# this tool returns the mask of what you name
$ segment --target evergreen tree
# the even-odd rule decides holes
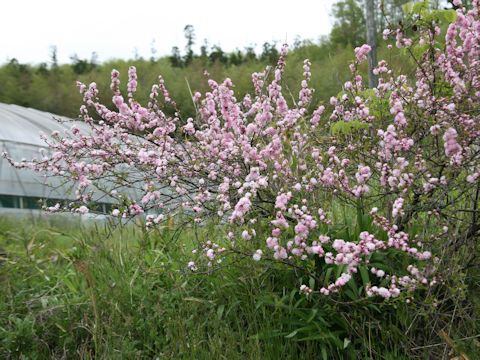
[[[193,25],[186,25],[184,29],[184,34],[185,38],[187,41],[186,48],[185,46],[186,53],[184,61],[186,65],[190,64],[194,57],[193,45],[195,44],[195,36],[194,29]]]
[[[330,42],[334,45],[340,45],[344,46],[349,45],[356,47],[366,42],[366,25],[363,5],[363,1],[357,0],[343,0],[334,4],[332,8],[332,15],[335,20],[333,27],[330,34]]]

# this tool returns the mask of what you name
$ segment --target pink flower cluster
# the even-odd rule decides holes
[[[75,126],[64,134],[54,133],[47,141],[51,152],[40,159],[17,162],[5,155],[12,165],[62,177],[71,184],[78,199],[68,207],[54,206],[47,210],[87,213],[99,193],[115,203],[111,216],[121,219],[143,216],[147,227],[157,226],[180,214],[196,226],[213,221],[229,232],[225,239],[200,241],[187,267],[192,271],[213,267],[225,261],[227,254],[237,254],[256,261],[273,260],[308,271],[313,263],[320,260],[330,267],[342,267],[342,274],[318,291],[326,295],[338,292],[364,267],[376,276],[365,289],[365,295],[395,298],[403,291],[436,284],[435,275],[442,268],[433,263],[434,245],[454,236],[451,229],[468,236],[468,215],[451,216],[453,207],[448,194],[460,192],[466,200],[476,188],[480,174],[480,80],[479,65],[480,47],[478,2],[472,11],[459,9],[457,21],[447,30],[445,49],[428,50],[420,57],[414,85],[403,75],[395,74],[384,59],[378,63],[379,86],[367,92],[357,68],[371,50],[367,44],[356,48],[351,80],[346,82],[341,96],[331,98],[330,103],[309,108],[315,90],[310,88],[312,64],[307,59],[303,65],[303,77],[297,99],[284,95],[283,83],[288,49],[284,45],[276,68],[252,75],[254,93],[237,100],[232,81],[228,78],[221,82],[208,78],[209,91],[192,95],[197,111],[195,118],[182,119],[162,77],[152,87],[149,103],[143,107],[134,98],[137,85],[136,69],[132,67],[128,70],[127,101],[122,97],[118,70],[111,73],[112,107],[99,103],[97,85],[78,84],[85,103],[80,110],[81,117],[90,130],[86,132]],[[374,254],[398,253],[411,261],[408,267],[389,271],[369,263]],[[420,219],[448,229],[441,233],[428,227],[416,237],[409,235],[409,225]],[[432,43],[439,34],[435,28],[420,29],[420,42]],[[388,31],[384,36],[396,35],[397,46],[411,46],[411,39],[405,39],[402,32]],[[357,226],[360,231],[337,232],[346,227],[345,223]],[[332,136],[331,127],[341,124],[343,129]],[[308,296],[314,291],[302,284],[301,291]],[[164,111],[166,103],[175,112]],[[445,82],[437,87],[438,78]]]
[[[355,51],[355,55],[360,63],[366,60],[367,58],[367,54],[371,51],[371,47],[367,44],[365,44],[360,47],[356,47],[354,51]]]

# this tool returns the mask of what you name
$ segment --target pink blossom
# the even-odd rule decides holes
[[[394,218],[403,213],[402,208],[402,207],[404,203],[404,199],[400,197],[396,199],[393,205],[392,216]]]
[[[336,269],[343,265],[344,273],[318,291],[326,295],[340,291],[362,266],[369,268],[372,255],[383,257],[393,251],[411,259],[407,277],[396,263],[387,271],[371,268],[381,286],[365,286],[367,296],[397,297],[402,289],[412,290],[419,284],[434,284],[437,269],[433,266],[438,244],[454,237],[448,208],[434,209],[450,202],[445,196],[461,189],[468,199],[480,174],[478,118],[474,110],[480,96],[480,78],[478,74],[479,36],[478,3],[471,12],[458,8],[458,20],[449,26],[442,47],[437,46],[440,28],[432,22],[431,27],[419,26],[419,44],[430,52],[419,54],[419,65],[414,78],[399,74],[382,59],[375,68],[380,83],[376,89],[367,92],[359,68],[371,49],[367,44],[355,49],[356,61],[350,65],[351,77],[344,85],[344,94],[330,97],[331,107],[310,108],[313,97],[311,63],[307,59],[302,65],[302,77],[297,85],[299,92],[293,96],[283,88],[286,63],[286,46],[275,67],[252,75],[254,92],[239,99],[233,81],[227,77],[222,83],[208,78],[208,92],[193,94],[195,114],[186,119],[173,100],[162,77],[152,86],[148,103],[143,106],[133,97],[138,86],[135,67],[128,69],[127,93],[122,96],[118,71],[112,71],[111,80],[113,111],[99,101],[100,95],[94,82],[88,86],[78,83],[84,102],[80,110],[82,125],[42,138],[50,149],[31,161],[6,158],[14,167],[36,171],[46,176],[55,175],[72,180],[75,202],[64,208],[78,213],[87,212],[89,204],[103,194],[119,206],[110,215],[126,219],[143,216],[148,230],[179,213],[191,215],[191,225],[213,222],[228,228],[224,247],[206,239],[198,238],[198,248],[189,254],[196,258],[201,254],[202,262],[187,261],[189,269],[216,267],[226,257],[239,252],[251,254],[253,261],[272,260],[295,263],[321,261]],[[361,231],[356,239],[344,238],[336,228],[346,226],[338,213],[342,207],[369,213],[371,232]],[[416,218],[440,224],[435,229],[427,227],[414,238],[403,228],[419,222]],[[395,34],[398,47],[409,47],[413,42],[400,29],[383,32],[385,37]],[[257,233],[268,236],[257,250],[247,250]],[[334,134],[333,128],[341,121],[349,131]],[[435,79],[441,79],[445,86],[431,89]],[[307,295],[314,293],[304,284],[300,290]],[[65,209],[59,205],[46,209],[53,212]],[[326,234],[335,233],[338,238],[330,239]],[[408,210],[412,215],[398,220]]]
[[[456,139],[458,135],[455,129],[454,128],[450,128],[448,129],[447,129],[443,136],[445,150],[445,154],[450,157],[456,154],[462,150],[460,145],[457,143],[455,139]]]
[[[276,199],[275,208],[280,208],[278,209],[284,210],[286,209],[286,205],[289,200],[292,196],[291,192],[287,192],[289,193],[278,195]]]
[[[252,204],[249,198],[245,196],[241,198],[238,202],[235,207],[235,209],[230,220],[233,221],[237,219],[242,218],[250,209]]]
[[[80,206],[77,210],[79,213],[84,214],[88,213],[89,211],[89,209],[85,206],[81,205],[83,206]]]
[[[367,57],[365,56],[371,51],[371,47],[367,44],[365,44],[360,47],[355,48],[355,54],[360,63],[361,62],[365,61]]]
[[[262,250],[258,249],[253,255],[253,260],[258,261],[261,259],[263,253]]]

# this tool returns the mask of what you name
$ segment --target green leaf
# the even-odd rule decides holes
[[[256,303],[255,309],[257,310],[265,304],[267,304],[262,300],[264,299],[259,299]]]
[[[322,340],[328,340],[329,338],[330,337],[322,333],[318,333],[316,334],[298,339],[298,341],[304,342],[305,341]]]
[[[430,47],[431,46],[427,44],[421,45],[422,44],[418,44],[413,46],[413,55],[417,58],[421,58]]]
[[[60,275],[64,282],[70,290],[74,293],[78,293],[78,288],[66,277],[62,275]]]
[[[369,127],[369,124],[358,120],[353,120],[347,122],[343,121],[339,121],[333,124],[330,129],[332,135],[341,134],[348,134],[352,132],[352,130],[357,130],[367,128]]]
[[[284,337],[286,338],[291,338],[295,336],[297,334],[298,330],[295,330],[289,334]]]
[[[368,128],[370,125],[367,123],[362,122],[358,120],[354,120],[356,121],[353,121],[353,125],[355,129],[356,130]]]
[[[458,16],[457,12],[455,10],[451,9],[447,10],[443,10],[439,11],[439,18],[448,24],[454,23],[456,20]]]
[[[421,1],[423,2],[419,2],[414,5],[413,6],[412,12],[415,14],[419,14],[424,11],[428,9],[428,5],[431,4],[427,1]]]
[[[352,291],[355,298],[356,299],[360,298],[359,297],[359,290],[354,277],[353,277],[348,281],[347,285],[351,290]]]
[[[333,268],[332,267],[327,269],[324,282],[324,286],[327,286],[329,282],[329,279],[333,271]]]
[[[221,319],[224,312],[225,306],[226,305],[222,304],[217,308],[217,318],[220,320]]]
[[[344,292],[350,299],[350,300],[354,301],[358,299],[358,298],[351,289],[345,289]]]
[[[328,360],[327,351],[326,352],[326,347],[322,347],[321,351],[323,360]]]
[[[342,128],[343,130],[343,126],[344,122],[342,121],[340,121],[333,124],[330,129],[332,134],[332,135],[336,135],[337,133],[341,133]]]
[[[309,279],[309,285],[310,289],[314,290],[315,284],[315,278],[314,280],[311,276]]]
[[[293,309],[296,309],[305,301],[305,297],[300,297],[300,299],[293,305]],[[290,306],[292,307],[291,304]]]
[[[405,14],[407,15],[411,13],[413,8],[413,4],[411,2],[407,2],[409,3],[404,4],[402,8],[404,13]]]
[[[339,278],[345,271],[347,267],[347,265],[346,264],[342,264],[337,267],[336,276],[336,278]]]
[[[293,302],[293,300],[297,292],[297,290],[295,289],[293,289],[290,294],[289,300],[289,304],[292,304]]]
[[[345,338],[344,340],[343,349],[346,349],[351,342],[348,338]]]
[[[312,312],[306,321],[306,323],[310,323],[314,318],[316,315],[318,311],[318,309],[312,309]]]
[[[363,284],[364,287],[366,287],[366,285],[370,283],[369,274],[368,270],[363,266],[359,266],[358,269],[359,269]]]

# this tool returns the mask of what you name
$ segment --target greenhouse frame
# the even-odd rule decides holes
[[[48,145],[41,139],[40,134],[49,137],[52,132],[57,131],[62,132],[70,128],[72,124],[70,119],[34,109],[11,104],[0,103],[0,152],[7,152],[9,157],[17,161],[24,159],[29,160],[42,156],[41,150],[49,152]],[[67,191],[67,187],[61,185],[59,179],[45,177],[44,175],[27,169],[17,169],[11,166],[3,156],[0,160],[0,213],[26,213],[39,212],[43,205],[51,206],[58,202],[63,202],[75,199]],[[76,122],[81,131],[88,131],[89,127],[82,123]],[[109,204],[103,203],[100,210],[105,213]]]

